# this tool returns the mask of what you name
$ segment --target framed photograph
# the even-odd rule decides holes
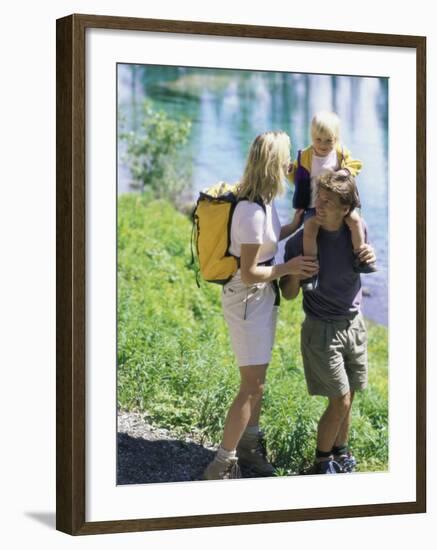
[[[116,17],[76,14],[57,20],[57,530],[76,535],[416,513],[426,512],[426,37]],[[268,154],[285,142],[275,178],[285,190],[272,204],[249,198],[262,220],[277,219],[277,237],[271,259],[259,261],[264,239],[241,243],[261,243],[254,260],[258,279],[244,285],[244,318],[256,309],[246,289],[272,294],[275,316],[281,276],[282,299],[277,320],[246,345],[245,336],[226,315],[238,286],[209,283],[202,264],[201,226],[199,204],[221,182],[229,183],[234,203],[223,231],[230,231],[241,201],[244,182],[252,182],[262,155],[255,148],[266,139]],[[313,279],[302,284],[287,265],[307,251],[308,226],[318,219]],[[326,330],[354,336],[354,347],[341,352],[343,381],[326,357],[338,352]],[[359,190],[353,204],[321,184],[335,177]],[[308,174],[308,186],[319,186],[303,207],[297,201],[300,172]],[[325,244],[327,234],[340,236],[349,266],[346,276],[338,252],[341,240]],[[342,209],[341,231],[328,225],[330,207]],[[343,406],[331,435],[323,422]],[[234,282],[247,263],[242,260],[225,280]],[[245,255],[231,250],[234,242],[230,232],[225,257]],[[289,253],[300,234],[302,252]],[[336,298],[323,295],[330,279]],[[270,161],[259,169],[269,176]],[[348,299],[349,285],[357,291]]]

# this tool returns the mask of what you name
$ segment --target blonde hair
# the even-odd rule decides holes
[[[350,174],[346,174],[335,172],[329,172],[324,174],[323,174],[316,179],[317,190],[323,189],[323,190],[334,193],[339,199],[341,205],[349,208],[349,212],[353,211],[356,208],[360,208],[360,201],[357,187],[355,182],[355,178]]]
[[[311,124],[311,133],[317,135],[321,135],[325,134],[333,138],[338,141],[340,137],[340,120],[337,114],[333,112],[325,111],[320,111],[314,115]]]
[[[250,202],[259,199],[266,203],[270,203],[278,194],[282,194],[285,190],[284,179],[285,178],[290,160],[290,138],[285,132],[279,131],[269,131],[257,136],[253,142],[250,148],[244,172],[239,184],[237,194],[238,198],[247,198]]]

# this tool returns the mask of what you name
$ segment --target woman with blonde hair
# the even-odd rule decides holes
[[[240,371],[240,386],[226,417],[222,442],[213,461],[207,467],[203,475],[204,479],[227,479],[240,476],[239,463],[258,475],[268,476],[274,474],[274,468],[267,460],[262,433],[259,428],[260,409],[266,374],[274,341],[279,297],[277,279],[288,274],[303,277],[310,277],[318,271],[318,263],[312,258],[300,256],[285,263],[274,265],[274,257],[277,251],[278,242],[294,233],[301,224],[303,210],[297,211],[291,223],[281,226],[273,200],[284,191],[284,182],[290,162],[290,140],[286,132],[265,132],[257,136],[251,145],[244,173],[237,190],[238,202],[232,217],[230,253],[239,259],[239,270],[223,288],[222,301],[224,316],[229,328],[231,342]]]

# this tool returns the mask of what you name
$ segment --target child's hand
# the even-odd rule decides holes
[[[336,170],[336,174],[340,175],[347,176],[350,174],[349,170],[345,169],[341,169],[337,171]]]

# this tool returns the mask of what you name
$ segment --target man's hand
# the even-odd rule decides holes
[[[375,263],[376,261],[376,257],[375,252],[372,246],[368,244],[363,244],[360,248],[358,252],[358,257],[360,261],[366,263],[366,264]]]

